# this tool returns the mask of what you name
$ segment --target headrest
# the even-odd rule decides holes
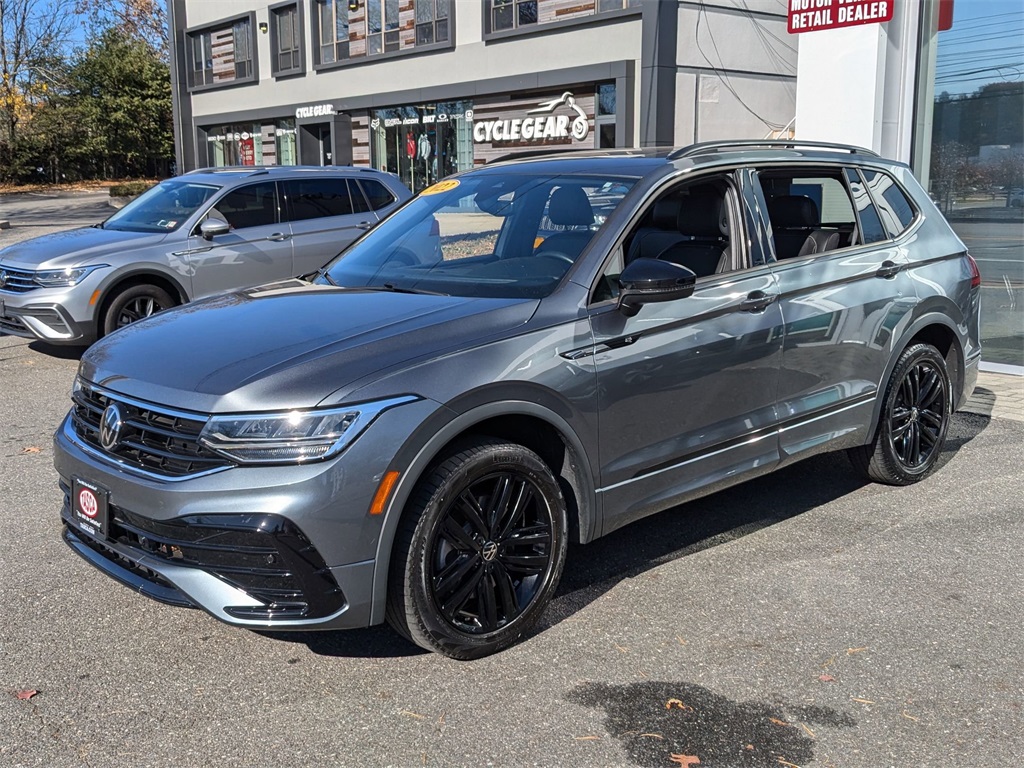
[[[594,215],[588,197],[581,187],[560,187],[554,191],[550,199],[548,217],[553,224],[564,226],[591,226],[594,222]]]
[[[659,229],[671,231],[675,231],[677,228],[680,204],[680,200],[676,197],[659,199],[654,205],[652,219],[652,226]]]
[[[783,228],[816,228],[820,222],[818,210],[813,200],[805,196],[798,196],[785,195],[768,199],[768,212],[770,221],[774,227]]]
[[[722,198],[715,192],[710,189],[707,193],[695,194],[683,198],[678,218],[678,228],[681,233],[692,237],[713,238],[719,238],[722,234],[720,227],[720,214],[722,206]]]

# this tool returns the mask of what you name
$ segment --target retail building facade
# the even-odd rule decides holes
[[[795,106],[796,49],[786,35],[786,4],[780,0],[754,0],[742,8],[726,0],[682,4],[619,0],[296,0],[262,3],[170,0],[179,169],[221,165],[324,164],[369,165],[396,173],[415,191],[443,177],[501,156],[538,150],[685,144],[715,138],[765,136],[791,122]]]
[[[1024,371],[1024,81],[1024,6],[1014,0],[534,0],[169,0],[178,169],[236,164],[365,164],[396,173],[414,192],[446,176],[506,155],[549,149],[684,145],[698,141],[783,136],[857,144],[909,163],[979,261],[985,283],[982,328],[988,362]],[[819,22],[839,24],[841,16],[856,21],[856,26],[809,31]]]

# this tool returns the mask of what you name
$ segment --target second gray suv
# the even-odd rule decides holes
[[[87,228],[47,235],[18,243],[0,251],[0,332],[61,344],[87,344],[113,330],[166,308],[220,292],[313,272],[411,195],[396,176],[367,168],[339,167],[233,167],[195,171],[160,183],[103,222]]]

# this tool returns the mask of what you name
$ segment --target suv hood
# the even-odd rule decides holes
[[[162,233],[141,233],[88,227],[45,235],[14,244],[0,251],[0,262],[7,266],[29,269],[54,269],[78,266],[100,262],[112,255],[119,254],[126,248],[136,249],[161,242],[168,236]]]
[[[213,297],[164,312],[115,332],[93,345],[82,358],[81,372],[85,379],[120,393],[160,405],[208,413],[282,410],[313,407],[332,395],[331,402],[343,402],[344,395],[381,373],[498,335],[525,323],[536,310],[537,300],[450,297],[344,289],[293,280]]]

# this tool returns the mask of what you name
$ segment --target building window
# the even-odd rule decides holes
[[[439,47],[451,44],[452,0],[313,0],[317,18],[313,28],[317,67],[329,66],[384,54],[412,51],[418,47]]]
[[[273,71],[275,76],[292,74],[302,72],[304,68],[302,52],[302,39],[303,23],[298,4],[271,7],[271,45],[273,53]]]
[[[189,33],[192,52],[191,63],[191,87],[211,86],[255,79],[255,67],[253,49],[251,16],[223,26]]]
[[[934,16],[921,48],[922,71],[930,72],[927,62],[934,61],[934,73],[921,84],[917,145],[914,170],[961,240],[980,263],[982,280],[980,332],[984,364],[999,364],[1024,373],[1024,119],[1024,89],[1020,65],[1024,58],[1024,37],[1020,34],[1023,12],[1018,2],[1013,10],[995,3],[961,2],[953,4],[952,28],[938,32]]]
[[[370,132],[371,160],[373,167],[397,174],[412,191],[417,192],[450,175],[471,169],[474,164],[473,131],[473,102],[459,101],[428,103],[377,110],[371,113]]]
[[[447,42],[449,35],[449,0],[417,0],[415,7],[416,45],[426,45],[438,42]]]
[[[538,0],[491,0],[491,31],[497,32],[521,27],[537,23],[538,19]]]
[[[318,18],[319,62],[324,65],[349,58],[349,5],[348,0],[318,0]]]
[[[213,166],[254,166],[293,165],[297,164],[296,137],[296,126],[294,117],[274,121],[270,120],[259,123],[244,123],[216,126],[206,129],[209,148],[208,163]]]
[[[616,90],[614,82],[598,85],[597,89],[595,125],[595,129],[598,133],[597,144],[598,148],[613,148],[617,146],[616,137]]]
[[[400,45],[399,22],[399,0],[366,0],[367,30],[367,50],[370,55],[386,52],[399,50]]]
[[[599,13],[626,9],[640,6],[640,0],[598,0],[597,9]]]

